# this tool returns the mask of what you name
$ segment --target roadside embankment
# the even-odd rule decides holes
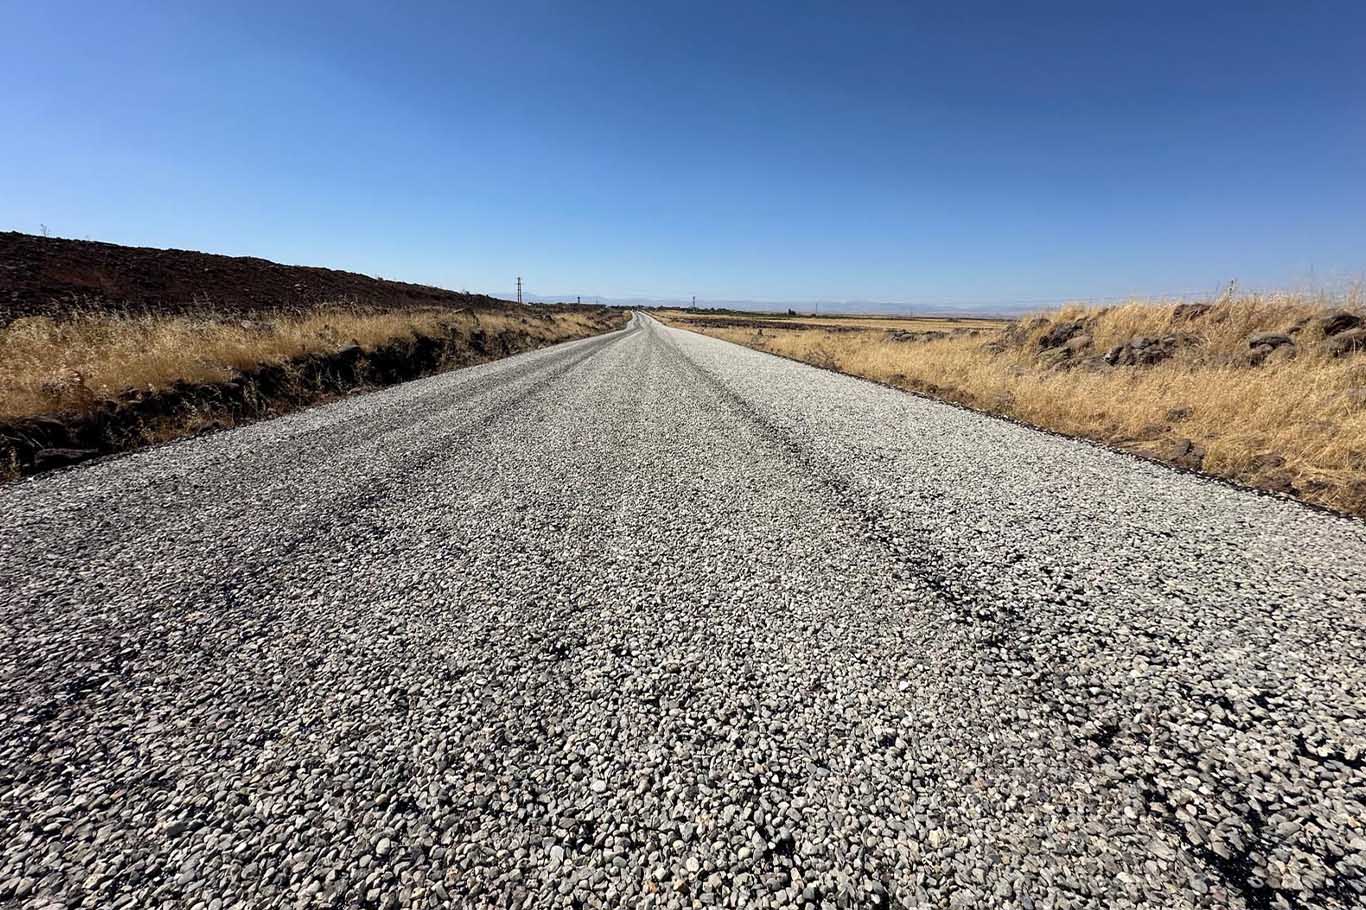
[[[762,318],[741,326],[732,315],[723,325],[683,312],[660,313],[666,322],[762,350],[899,387],[1253,487],[1287,494],[1337,511],[1366,516],[1366,301],[1356,291],[1330,300],[1294,294],[1228,296],[1205,303],[1136,302],[1105,308],[1070,306],[1016,321],[1003,328],[954,327],[948,330],[781,328]]]
[[[208,315],[161,317],[90,316],[66,321],[27,316],[0,330],[0,475],[12,477],[273,416],[353,392],[380,387],[610,330],[622,324],[625,315],[612,311],[552,310],[524,315],[467,311],[367,312],[323,309],[310,313],[283,315],[275,319],[223,320]]]

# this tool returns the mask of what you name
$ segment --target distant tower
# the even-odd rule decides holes
[[[522,283],[522,279],[519,275],[516,280],[517,284],[517,303],[522,304],[523,300]]]

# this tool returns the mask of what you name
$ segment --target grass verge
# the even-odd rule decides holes
[[[341,305],[243,318],[214,313],[129,315],[95,309],[65,318],[21,317],[0,330],[0,475],[13,476],[274,415],[357,390],[389,384],[550,344],[596,334],[622,324],[624,314],[591,308],[456,309],[444,308],[390,310]]]
[[[1107,308],[1071,306],[1017,321],[1001,329],[958,327],[946,332],[833,331],[825,327],[776,330],[766,323],[718,325],[680,313],[663,314],[670,323],[759,349],[893,385],[1251,486],[1289,494],[1337,511],[1366,517],[1366,311],[1360,291],[1330,300],[1304,295],[1246,295],[1197,304],[1138,302]]]

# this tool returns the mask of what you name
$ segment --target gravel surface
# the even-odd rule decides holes
[[[0,904],[27,907],[487,906],[968,907],[1362,907],[1366,888],[1366,526],[637,318],[626,330],[396,387],[265,423],[22,482],[0,492]]]

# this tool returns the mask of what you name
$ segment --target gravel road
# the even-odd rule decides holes
[[[257,425],[14,484],[0,494],[0,905],[28,907],[639,907],[1362,907],[1366,897],[1366,525],[636,318],[625,330],[411,383]]]

